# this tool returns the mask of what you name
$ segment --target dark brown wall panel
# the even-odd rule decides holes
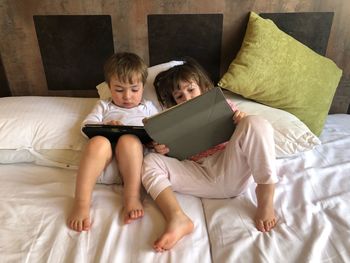
[[[213,80],[217,82],[220,76],[220,68],[221,46],[223,22],[223,14],[179,14],[177,15],[148,15],[148,30],[149,52],[149,57],[150,65],[154,65],[166,62],[170,60],[183,58],[188,56],[197,60],[208,72]]]
[[[263,13],[259,14],[264,18],[271,19],[280,29],[296,39],[310,48],[319,54],[325,56],[327,51],[328,41],[332,25],[333,18],[334,14],[333,12],[313,12],[301,13],[295,12],[297,13]]]
[[[8,82],[6,76],[5,71],[2,60],[1,55],[0,58],[0,97],[2,97],[11,96],[11,92],[9,88]]]
[[[48,90],[94,90],[97,84],[101,83],[104,79],[103,70],[103,65],[106,59],[114,53],[113,38],[111,22],[111,17],[106,15],[51,15],[47,16],[34,16],[34,21],[41,55],[44,67]]]

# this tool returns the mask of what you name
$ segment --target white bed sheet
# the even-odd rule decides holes
[[[163,253],[154,253],[151,245],[164,229],[164,220],[159,210],[148,196],[144,199],[145,215],[143,219],[126,226],[122,225],[120,220],[123,188],[119,186],[96,185],[94,193],[91,214],[94,223],[91,230],[80,234],[68,229],[65,224],[66,219],[71,207],[76,171],[30,164],[16,164],[0,165],[0,262],[212,262],[301,262],[347,262],[350,258],[350,180],[350,115],[329,115],[323,134],[319,137],[323,143],[313,150],[288,158],[278,160],[279,174],[280,181],[276,189],[276,211],[279,218],[278,224],[272,232],[263,234],[255,229],[253,220],[256,202],[253,185],[245,195],[236,198],[216,200],[208,199],[200,199],[184,195],[177,195],[182,206],[195,223],[195,232],[185,237],[170,251]]]
[[[279,220],[274,230],[269,233],[261,233],[256,230],[252,219],[255,211],[256,199],[253,185],[245,195],[231,199],[220,200],[202,199],[207,221],[212,252],[213,262],[221,263],[226,262],[350,262],[350,119],[350,115],[338,114],[329,115],[323,132],[320,138],[323,143],[312,150],[290,158],[278,159],[279,175],[280,180],[276,187],[276,210]]]
[[[177,195],[182,206],[188,214],[194,221],[195,229],[193,234],[187,236],[170,251],[159,253],[154,252],[151,246],[153,242],[161,233],[165,226],[163,217],[153,201],[147,196],[144,201],[145,215],[142,219],[127,225],[122,225],[120,218],[122,210],[122,187],[117,185],[96,185],[93,195],[93,201],[91,215],[93,221],[92,228],[89,232],[78,233],[68,229],[65,223],[72,204],[72,198],[74,190],[75,171],[58,168],[39,166],[32,164],[9,164],[0,166],[0,262],[80,262],[211,262],[209,243],[201,199],[183,195]]]

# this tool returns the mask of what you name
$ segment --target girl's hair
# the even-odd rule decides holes
[[[121,81],[125,83],[132,83],[135,75],[140,76],[142,83],[145,84],[148,74],[148,68],[144,61],[137,55],[133,53],[123,52],[119,52],[121,53],[116,53],[109,57],[106,62],[104,66],[104,71],[105,81],[109,84],[112,76],[116,76]]]
[[[192,82],[193,81],[197,83],[200,88],[202,93],[203,93],[214,87],[213,83],[206,72],[201,65],[191,58],[186,58],[184,64],[175,66],[165,71],[159,73],[155,78],[154,85],[156,92],[158,100],[162,106],[168,108],[177,104],[172,95],[175,90],[180,88],[180,81]]]

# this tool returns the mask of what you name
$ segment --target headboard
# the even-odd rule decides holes
[[[95,86],[103,81],[102,65],[106,58],[115,51],[131,51],[140,54],[150,66],[185,56],[194,57],[206,68],[215,83],[219,80],[240,48],[247,24],[249,11],[253,9],[263,17],[273,20],[281,29],[320,54],[330,58],[343,70],[343,76],[338,86],[330,112],[350,113],[350,89],[349,85],[350,73],[349,53],[347,46],[350,41],[350,35],[341,29],[344,18],[344,4],[327,8],[323,6],[316,13],[309,10],[318,10],[313,6],[290,10],[288,6],[263,6],[262,1],[255,1],[255,5],[232,3],[220,1],[208,1],[208,7],[197,7],[201,12],[181,9],[177,4],[165,4],[166,11],[145,2],[141,10],[131,3],[115,4],[110,11],[85,11],[84,15],[72,12],[67,8],[61,12],[50,13],[41,6],[30,6],[28,11],[16,0],[7,2],[0,7],[2,33],[0,35],[4,40],[0,47],[0,72],[1,96],[35,95],[92,97],[97,96]],[[184,1],[194,10],[194,1]],[[60,7],[52,6],[53,9],[60,10]],[[150,3],[158,1],[146,1]]]

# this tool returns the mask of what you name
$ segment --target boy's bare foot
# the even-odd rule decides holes
[[[275,186],[274,184],[258,184],[256,188],[256,192],[258,204],[255,219],[255,224],[257,229],[262,232],[267,232],[271,230],[276,224],[276,220],[273,203],[273,199]]]
[[[135,220],[144,216],[144,212],[142,204],[139,197],[124,197],[124,207],[123,214],[124,224],[128,224]]]
[[[90,215],[89,217],[90,209],[90,203],[88,202],[75,200],[73,208],[67,222],[68,226],[72,229],[79,232],[84,231],[88,231],[90,228]]]
[[[168,221],[167,226],[164,232],[154,243],[154,244],[153,248],[158,252],[163,252],[163,251],[171,249],[180,239],[186,235],[191,233],[192,232],[194,227],[193,223],[185,214],[181,213],[180,213]]]

